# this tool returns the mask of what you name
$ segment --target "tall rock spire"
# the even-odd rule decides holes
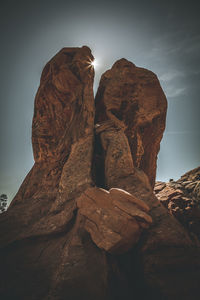
[[[146,69],[137,67],[131,62],[123,58],[114,63],[111,69],[107,71],[102,75],[96,97],[95,101],[96,105],[96,123],[106,120],[113,120],[117,125],[123,129],[128,139],[131,151],[134,166],[144,171],[147,175],[152,186],[154,186],[156,173],[156,169],[157,155],[160,148],[160,142],[162,138],[165,127],[167,104],[166,98],[158,80],[156,75],[152,72]]]

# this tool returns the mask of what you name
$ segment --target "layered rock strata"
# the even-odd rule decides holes
[[[176,217],[179,222],[192,234],[196,235],[200,240],[200,167],[192,170],[181,176],[180,180],[174,181],[172,178],[168,183],[162,182],[156,182],[154,190],[157,198],[168,210],[172,215]]]

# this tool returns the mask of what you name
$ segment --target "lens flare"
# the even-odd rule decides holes
[[[94,59],[91,63],[91,64],[95,69],[98,65],[98,63],[96,59]]]
[[[85,64],[87,64],[87,68],[91,68],[96,69],[99,64],[98,63],[96,59],[90,60],[92,59],[88,59],[87,63]]]

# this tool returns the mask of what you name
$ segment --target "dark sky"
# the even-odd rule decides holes
[[[200,122],[199,118],[200,106],[200,22],[199,14],[200,8],[199,1],[155,1],[148,0],[116,1],[103,0],[95,1],[79,1],[39,0],[32,1],[8,0],[1,2],[0,12],[1,34],[1,59],[0,122],[0,141],[1,145],[0,162],[0,193],[7,193],[10,199],[14,196],[23,180],[33,164],[31,141],[31,125],[33,113],[34,98],[39,84],[40,76],[43,66],[56,52],[65,47],[88,45],[92,50],[99,64],[96,70],[95,91],[97,87],[100,75],[118,59],[124,57],[133,62],[138,66],[148,68],[157,74],[168,100],[167,126],[161,146],[158,163],[157,180],[163,180],[176,179],[185,172],[200,165]]]

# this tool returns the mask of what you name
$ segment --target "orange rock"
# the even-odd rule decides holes
[[[155,184],[154,189],[155,194],[157,194],[159,192],[164,188],[165,188],[166,184],[165,182],[161,182],[157,181]]]
[[[142,232],[143,228],[148,228],[152,221],[151,217],[145,212],[149,210],[147,205],[140,200],[125,191],[118,189],[111,189],[109,192],[100,188],[89,188],[83,193],[77,201],[77,205],[79,209],[79,213],[86,218],[85,228],[90,234],[92,239],[98,247],[112,253],[118,254],[126,252],[132,248],[137,242]]]
[[[150,71],[142,68],[137,67],[132,63],[125,59],[120,59],[113,65],[111,69],[105,72],[102,76],[95,100],[96,106],[96,123],[98,123],[107,120],[111,120],[116,123],[119,127],[123,129],[128,139],[134,166],[142,170],[148,175],[151,185],[154,186],[155,180],[157,155],[160,148],[160,143],[165,127],[165,123],[167,104],[166,98],[163,92],[156,75]]]
[[[0,215],[0,272],[1,276],[0,299],[16,299],[25,300],[30,298],[39,300],[50,299],[104,300],[123,299],[146,299],[152,296],[154,300],[167,299],[192,299],[193,291],[199,291],[199,282],[193,279],[199,278],[200,260],[199,249],[183,227],[159,202],[152,190],[155,174],[157,153],[165,124],[166,100],[156,76],[151,72],[137,67],[124,59],[115,63],[112,69],[103,75],[97,95],[97,121],[101,124],[94,126],[94,108],[93,85],[94,70],[91,65],[93,57],[89,48],[64,48],[47,64],[43,71],[39,88],[36,96],[33,121],[32,136],[35,164],[25,179],[16,196],[7,211]],[[199,181],[195,185],[195,195],[199,193]]]
[[[49,61],[45,67],[42,73],[40,84],[35,100],[34,114],[32,128],[32,138],[34,157],[36,162],[49,160],[54,161],[63,160],[70,153],[71,145],[76,142],[79,138],[92,133],[93,131],[94,108],[93,87],[94,70],[89,64],[93,57],[88,47],[80,48],[64,48]]]
[[[84,46],[81,48],[64,48],[51,59],[45,66],[41,76],[40,85],[35,99],[35,103],[32,130],[32,140],[35,163],[32,169],[25,179],[16,196],[13,200],[5,216],[6,220],[2,221],[2,228],[7,227],[10,234],[2,234],[0,240],[2,244],[35,235],[47,234],[62,231],[63,229],[73,217],[73,213],[76,208],[75,203],[75,197],[92,184],[93,181],[91,176],[93,149],[94,107],[93,84],[94,74],[94,70],[90,64],[93,59],[91,51],[88,47]]]
[[[200,239],[200,218],[199,220],[200,212],[198,187],[200,184],[200,166],[182,175],[180,179],[172,182],[166,183],[162,190],[158,190],[157,187],[160,184],[156,184],[155,188],[156,192],[156,196],[161,203],[165,206],[172,215],[176,217],[179,222],[194,236],[198,239]]]

